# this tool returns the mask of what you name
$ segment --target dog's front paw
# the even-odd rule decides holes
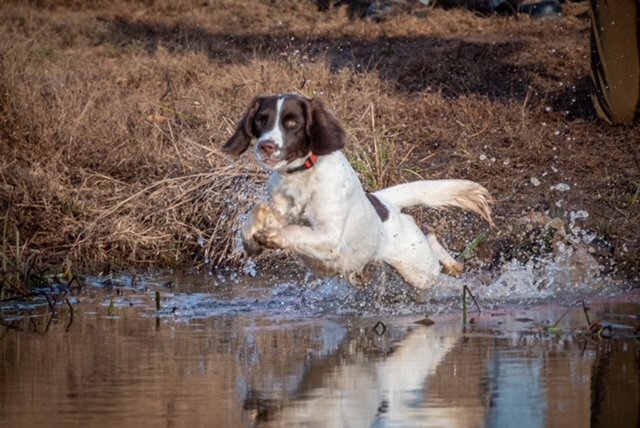
[[[244,249],[246,253],[250,256],[255,256],[259,254],[263,251],[264,248],[257,242],[252,238],[248,239],[244,237],[242,239],[243,250]]]
[[[267,228],[254,233],[253,239],[261,246],[266,248],[275,249],[284,247],[284,243],[280,235],[278,230],[271,228]]]

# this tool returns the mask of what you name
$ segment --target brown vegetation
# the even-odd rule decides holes
[[[34,254],[39,263],[60,267],[65,260],[94,271],[135,266],[176,266],[194,263],[220,265],[239,260],[234,237],[238,219],[261,192],[264,175],[248,154],[238,163],[224,157],[219,151],[250,99],[256,95],[293,91],[323,98],[341,120],[349,134],[348,153],[369,189],[417,178],[469,178],[483,183],[494,194],[497,231],[477,251],[475,263],[491,264],[510,257],[529,257],[545,249],[543,235],[517,221],[532,212],[542,212],[570,223],[570,211],[585,210],[590,214],[579,226],[598,234],[595,253],[612,262],[629,278],[638,275],[640,231],[640,171],[637,126],[609,127],[598,121],[589,101],[589,47],[587,2],[566,3],[566,18],[550,22],[483,16],[463,8],[430,10],[426,17],[404,13],[377,24],[352,16],[346,6],[320,11],[316,1],[143,1],[131,2],[34,0],[1,2],[0,13],[0,206],[10,237],[18,230],[21,241],[8,240],[4,259]],[[436,229],[453,251],[460,251],[487,226],[470,216],[420,212],[416,215]],[[565,193],[550,188],[560,182],[571,186]]]

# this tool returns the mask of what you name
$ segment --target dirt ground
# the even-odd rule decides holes
[[[640,268],[640,171],[638,126],[608,126],[596,118],[589,96],[589,14],[587,1],[563,3],[565,18],[537,22],[525,17],[490,16],[464,6],[401,12],[380,23],[361,18],[363,2],[265,1],[168,1],[3,1],[0,10],[0,206],[3,216],[3,275],[42,265],[59,272],[65,263],[98,273],[118,269],[197,265],[204,268],[241,263],[246,260],[236,245],[236,230],[240,217],[259,196],[265,177],[248,153],[235,163],[219,151],[252,97],[286,91],[321,97],[342,122],[349,135],[347,153],[368,191],[415,178],[467,178],[484,184],[494,197],[496,231],[472,216],[454,210],[443,213],[412,210],[423,226],[434,228],[451,252],[464,256],[470,269],[497,269],[508,260],[534,261],[569,249],[597,261],[602,273],[613,273],[637,282]],[[278,255],[258,260],[266,266]]]

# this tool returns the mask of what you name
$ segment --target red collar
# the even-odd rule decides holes
[[[293,168],[287,169],[286,173],[292,173],[296,172],[303,171],[310,169],[316,164],[318,157],[318,155],[317,155],[312,152],[311,152],[302,165]]]

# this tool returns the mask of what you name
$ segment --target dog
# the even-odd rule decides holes
[[[446,273],[457,275],[463,271],[463,265],[452,257],[438,241],[433,233],[424,234],[411,216],[400,211],[404,208],[419,205],[435,208],[458,207],[477,213],[493,226],[490,206],[491,198],[486,188],[472,181],[454,179],[414,181],[367,193],[343,152],[347,136],[339,121],[318,98],[310,99],[297,94],[255,97],[240,120],[234,133],[222,148],[224,152],[236,157],[246,151],[252,140],[256,138],[255,155],[260,165],[269,172],[266,199],[252,210],[241,228],[243,246],[250,256],[266,248],[288,250],[299,255],[311,268],[325,274],[341,274],[352,282],[367,264],[386,263],[392,266],[406,282],[420,290],[432,287],[443,267]]]

